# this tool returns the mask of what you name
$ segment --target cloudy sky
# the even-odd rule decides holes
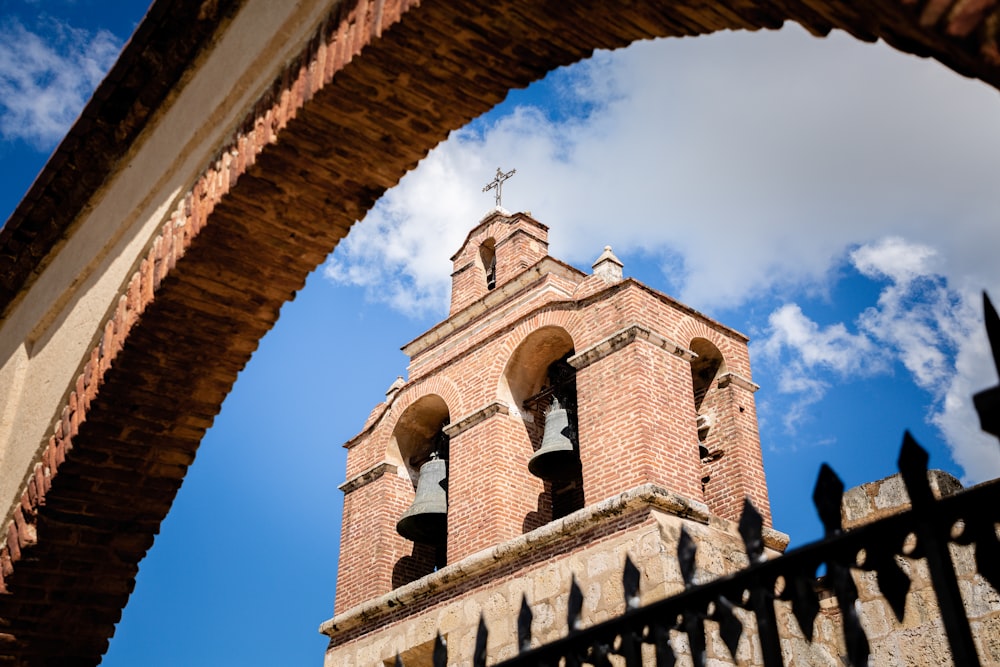
[[[625,263],[625,272],[751,335],[761,434],[776,526],[799,543],[819,536],[807,499],[820,462],[830,462],[849,485],[891,474],[904,427],[931,451],[932,463],[973,484],[1000,474],[1000,448],[980,433],[968,396],[997,382],[981,325],[981,289],[1000,296],[1000,187],[1000,102],[997,92],[930,63],[837,34],[818,41],[793,25],[778,32],[641,43],[556,72],[451,136],[383,198],[309,281],[247,367],[205,442],[149,557],[104,664],[319,664],[325,643],[314,628],[332,612],[343,460],[340,444],[354,434],[406,362],[398,347],[446,316],[451,253],[494,201],[480,190],[499,166],[518,171],[504,187],[504,208],[529,211],[550,228],[551,254],[586,270],[608,243]],[[142,2],[55,1],[43,4],[0,0],[0,219],[8,216],[146,9]]]

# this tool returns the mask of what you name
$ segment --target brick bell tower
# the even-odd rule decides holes
[[[586,593],[585,622],[596,622],[625,608],[618,578],[627,553],[644,573],[643,601],[660,598],[683,587],[673,556],[682,524],[699,544],[699,568],[714,576],[735,570],[744,557],[735,525],[747,497],[764,517],[768,548],[782,550],[788,538],[771,529],[746,337],[624,274],[622,264],[607,246],[587,274],[548,255],[548,228],[526,213],[509,213],[498,206],[474,226],[453,258],[450,317],[401,348],[409,357],[408,380],[398,379],[369,416],[360,433],[344,445],[348,450],[342,530],[334,617],[320,627],[330,638],[325,665],[391,665],[399,653],[407,666],[428,665],[436,632],[448,642],[449,664],[469,664],[480,613],[490,628],[490,663],[516,653],[516,614],[523,595],[536,608],[535,637],[545,641],[565,634],[564,609],[572,575]]]

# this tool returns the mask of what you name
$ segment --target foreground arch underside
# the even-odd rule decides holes
[[[247,114],[242,131],[194,191],[148,256],[148,276],[138,276],[74,387],[60,425],[38,459],[9,525],[0,561],[6,593],[0,595],[0,659],[31,664],[97,664],[127,600],[139,567],[214,415],[260,339],[277,320],[280,307],[372,204],[449,132],[491,108],[512,88],[525,86],[552,69],[587,57],[594,48],[618,48],[642,38],[704,34],[722,29],[779,28],[784,20],[797,21],[819,36],[839,27],[866,41],[881,37],[903,51],[936,58],[959,72],[1000,87],[995,31],[1000,18],[977,2],[753,2],[742,0],[716,3],[579,1],[570,3],[467,2],[383,0],[339,5],[303,52]],[[33,201],[25,200],[0,237],[0,252],[17,260],[0,265],[4,285],[15,291],[0,293],[0,313],[24,290],[57,237],[16,244],[18,229],[37,223],[60,193],[43,188]],[[62,164],[85,165],[84,155],[65,150],[46,170],[50,182]],[[67,208],[64,229],[87,203],[83,198]]]

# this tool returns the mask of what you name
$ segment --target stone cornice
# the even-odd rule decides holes
[[[485,313],[541,280],[548,274],[555,274],[577,282],[585,278],[586,274],[571,266],[549,256],[546,256],[514,278],[494,289],[418,337],[405,344],[401,349],[411,360],[422,352],[432,347]],[[571,298],[571,293],[564,293],[564,298]]]
[[[443,428],[443,432],[449,437],[454,437],[497,414],[502,414],[506,415],[510,413],[509,407],[506,403],[499,401],[494,401],[465,416]]]
[[[371,467],[341,484],[338,489],[346,494],[358,489],[378,479],[386,474],[395,474],[398,469],[397,465],[386,462],[382,462]]]
[[[754,393],[759,390],[760,386],[748,379],[734,372],[728,372],[721,374],[718,378],[718,387],[724,388],[730,385],[730,384],[750,392]]]
[[[568,363],[578,370],[582,369],[600,360],[638,340],[642,340],[661,348],[685,361],[689,362],[696,358],[697,354],[686,348],[644,326],[637,324],[632,324],[608,336],[592,346],[568,359]]]
[[[446,596],[450,589],[466,584],[469,580],[512,563],[531,552],[564,541],[570,546],[576,536],[598,525],[608,518],[645,509],[654,509],[703,524],[718,524],[722,529],[736,532],[735,523],[711,515],[705,504],[692,500],[653,484],[645,484],[551,522],[530,532],[490,548],[480,551],[424,577],[346,611],[321,624],[318,631],[333,638],[362,624],[372,622],[403,607],[433,596]],[[764,528],[765,547],[782,552],[788,545],[788,536],[769,528]]]

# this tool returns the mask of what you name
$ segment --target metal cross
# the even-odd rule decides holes
[[[513,169],[505,173],[498,167],[496,174],[493,180],[483,188],[483,192],[495,189],[495,204],[498,208],[501,206],[502,188],[502,183],[516,173],[516,169]]]

